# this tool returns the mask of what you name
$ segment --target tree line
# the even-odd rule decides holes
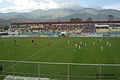
[[[73,18],[73,16],[70,20],[70,22],[81,22],[83,20],[81,18],[77,17]],[[106,20],[110,21],[113,21],[114,19],[114,15],[108,15],[108,19]],[[88,17],[86,21],[93,21],[92,17]]]

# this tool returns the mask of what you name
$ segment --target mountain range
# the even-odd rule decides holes
[[[86,8],[78,10],[70,9],[59,9],[43,10],[37,10],[30,12],[19,13],[19,12],[2,13],[0,13],[0,25],[8,25],[12,22],[31,22],[38,21],[36,22],[42,21],[40,22],[49,21],[71,21],[69,20],[73,17],[78,17],[82,19],[83,20],[87,20],[88,17],[92,17],[93,20],[106,20],[108,19],[108,15],[114,15],[114,20],[120,20],[120,11],[118,10],[110,9],[106,9],[100,10],[89,8]]]

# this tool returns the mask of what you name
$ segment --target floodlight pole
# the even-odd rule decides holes
[[[12,65],[13,71],[13,80],[14,80],[15,77],[14,72],[14,61],[12,61]]]
[[[40,66],[38,61],[38,76],[39,80],[40,80]]]
[[[67,66],[68,66],[68,80],[69,80],[69,62]]]

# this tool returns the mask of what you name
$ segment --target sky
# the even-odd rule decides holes
[[[79,10],[77,9],[88,8],[103,9],[113,9],[120,10],[120,0],[0,0],[0,13],[15,12],[28,12],[40,9],[43,10],[55,9],[59,8],[72,9]]]

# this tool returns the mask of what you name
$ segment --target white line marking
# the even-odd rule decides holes
[[[93,64],[79,63],[67,63],[53,62],[40,62],[26,61],[14,61],[12,62],[18,63],[27,63],[36,64],[40,63],[41,64],[52,64],[65,65],[69,65],[67,64],[72,65],[76,65],[89,66],[100,66],[100,64]],[[118,66],[119,68],[120,64],[101,64],[101,66]],[[11,62],[13,61],[11,60],[0,60],[0,62]]]

